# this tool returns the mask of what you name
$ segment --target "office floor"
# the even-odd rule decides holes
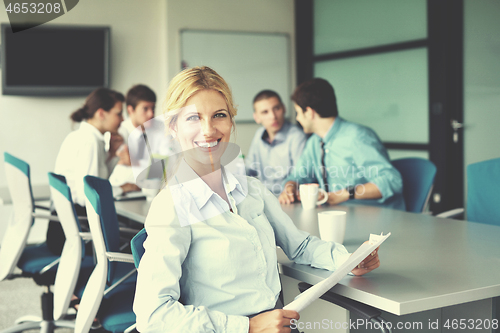
[[[22,316],[29,315],[41,316],[41,312],[40,297],[43,291],[43,288],[35,284],[34,280],[27,278],[17,278],[17,279],[2,281],[0,284],[0,331],[14,325],[16,319]],[[68,329],[58,329],[57,333],[70,333],[74,330]],[[24,332],[39,332],[39,330],[30,330]]]
[[[28,315],[41,316],[41,310],[40,297],[43,291],[43,287],[37,286],[31,278],[17,278],[12,280],[0,281],[0,331],[14,325],[17,318]],[[28,238],[28,243],[37,243],[43,241],[46,233],[47,221],[37,219],[32,229]],[[0,206],[0,222],[8,221],[12,209],[10,205]],[[0,240],[2,240],[7,223],[0,223]],[[71,329],[58,329],[57,333],[69,333],[74,331]],[[30,333],[39,332],[39,330],[24,331]],[[46,202],[38,203],[36,204],[47,204]]]

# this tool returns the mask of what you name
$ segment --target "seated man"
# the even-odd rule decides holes
[[[298,86],[292,96],[297,114],[297,120],[303,127],[305,133],[315,133],[308,141],[303,153],[293,171],[287,179],[284,190],[279,197],[279,202],[288,204],[300,198],[298,191],[298,184],[307,183],[318,183],[328,194],[328,204],[333,205],[352,200],[356,203],[381,206],[397,209],[404,210],[405,205],[402,193],[402,179],[400,174],[391,164],[386,150],[375,132],[369,128],[361,125],[349,122],[338,116],[335,94],[333,88],[326,80],[317,78],[305,82]]]
[[[175,154],[179,151],[177,143],[173,139],[171,135],[166,132],[162,116],[153,119],[156,101],[156,95],[150,88],[144,85],[135,85],[128,92],[126,96],[127,111],[129,118],[123,122],[117,132],[124,138],[126,144],[116,153],[120,158],[118,164],[110,178],[111,185],[116,185],[122,182],[130,181],[137,182],[139,177],[143,179],[152,178],[161,178],[163,173],[162,166],[158,161],[168,156]],[[139,186],[144,185],[138,183]]]
[[[263,90],[257,94],[253,101],[254,111],[253,115],[256,123],[262,124],[262,128],[258,129],[252,141],[248,155],[245,160],[248,175],[257,177],[265,184],[268,189],[276,195],[279,195],[283,189],[283,182],[290,172],[291,168],[294,166],[301,154],[307,139],[302,130],[298,126],[294,125],[284,119],[285,108],[279,96],[276,92],[269,90]]]

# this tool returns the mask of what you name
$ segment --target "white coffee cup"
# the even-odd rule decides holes
[[[325,203],[328,199],[327,192],[320,188],[318,184],[302,184],[299,186],[300,198],[303,209],[312,209],[319,205]],[[321,190],[324,196],[322,200],[318,200],[318,194]]]
[[[342,244],[344,240],[345,235],[346,223],[346,211],[325,211],[318,213],[318,221],[319,231],[321,239],[327,241],[331,241]]]

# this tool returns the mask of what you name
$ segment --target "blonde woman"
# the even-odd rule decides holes
[[[230,137],[233,130],[236,111],[228,85],[216,72],[207,67],[197,67],[182,71],[171,81],[166,98],[166,123],[183,150],[184,156],[167,187],[154,199],[145,224],[148,237],[144,244],[145,252],[139,267],[134,309],[137,316],[137,329],[143,332],[291,332],[291,320],[300,318],[295,311],[283,310],[279,298],[281,289],[276,254],[277,244],[295,262],[333,270],[350,256],[342,245],[323,241],[297,229],[288,216],[283,212],[277,199],[260,181],[254,178],[232,174],[224,167],[233,151],[240,151],[231,147]],[[379,267],[378,254],[364,260],[363,267],[352,272],[360,275]]]

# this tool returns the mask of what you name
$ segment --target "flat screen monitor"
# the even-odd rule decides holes
[[[44,96],[85,96],[98,87],[109,87],[109,55],[110,27],[78,26],[57,26],[53,25],[39,26],[19,32],[13,33],[9,24],[1,24],[1,53],[2,91],[3,95]]]

